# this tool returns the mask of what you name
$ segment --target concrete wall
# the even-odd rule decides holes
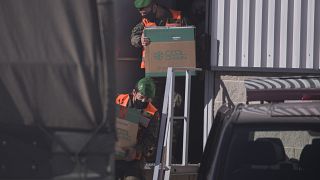
[[[235,104],[244,103],[246,102],[246,93],[244,84],[244,80],[250,77],[251,76],[245,76],[225,75],[221,75],[223,76],[218,76],[215,78],[215,82],[217,83],[220,81],[222,81],[225,86],[230,98]],[[223,87],[221,85],[220,88],[216,96],[214,106],[214,112],[216,112],[218,108],[222,105],[224,101],[223,96],[223,90],[222,92]]]

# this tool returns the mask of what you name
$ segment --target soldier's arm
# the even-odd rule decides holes
[[[135,47],[140,48],[142,47],[141,42],[141,38],[144,28],[144,27],[143,23],[141,23],[137,24],[132,30],[131,35],[131,44]]]

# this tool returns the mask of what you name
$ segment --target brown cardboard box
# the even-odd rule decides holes
[[[140,125],[146,128],[148,127],[149,123],[149,119],[141,115],[141,112],[133,108],[130,108],[119,106],[116,107],[117,115],[116,121],[117,139],[118,139],[115,146],[115,155],[116,159],[121,160],[128,160],[127,158],[128,152],[129,154],[129,149],[134,149],[137,143],[137,137],[139,126]]]
[[[127,150],[130,148],[134,148],[134,147],[136,144],[138,128],[138,123],[128,121],[128,120],[117,118],[116,121],[116,125],[118,141],[117,141],[115,146],[116,148],[116,158],[119,159],[125,159],[127,155]]]
[[[165,76],[167,71],[167,67],[196,67],[196,60],[194,34],[194,27],[159,27],[157,28],[147,28],[144,32],[146,37],[150,38],[151,44],[146,47],[145,52],[145,71],[147,76]]]

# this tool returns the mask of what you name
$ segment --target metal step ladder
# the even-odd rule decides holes
[[[189,117],[190,107],[191,78],[191,74],[197,71],[201,71],[201,68],[175,67],[176,68],[169,67],[167,73],[166,83],[160,126],[156,158],[153,175],[153,180],[169,180],[171,174],[196,174],[199,164],[188,164],[188,159],[189,125],[190,115]],[[183,140],[182,163],[180,164],[172,164],[172,147],[173,125],[173,121],[179,119],[184,121],[183,130]],[[174,116],[174,94],[175,80],[176,72],[185,72],[185,87],[184,110],[184,115],[180,117]]]

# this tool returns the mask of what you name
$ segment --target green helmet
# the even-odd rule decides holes
[[[135,0],[134,3],[135,7],[139,9],[142,8],[149,6],[152,2],[154,0]]]
[[[154,82],[152,78],[148,77],[147,77],[140,79],[137,84],[136,86],[136,90],[141,93],[141,94],[150,98],[153,98],[155,95],[156,87]]]

